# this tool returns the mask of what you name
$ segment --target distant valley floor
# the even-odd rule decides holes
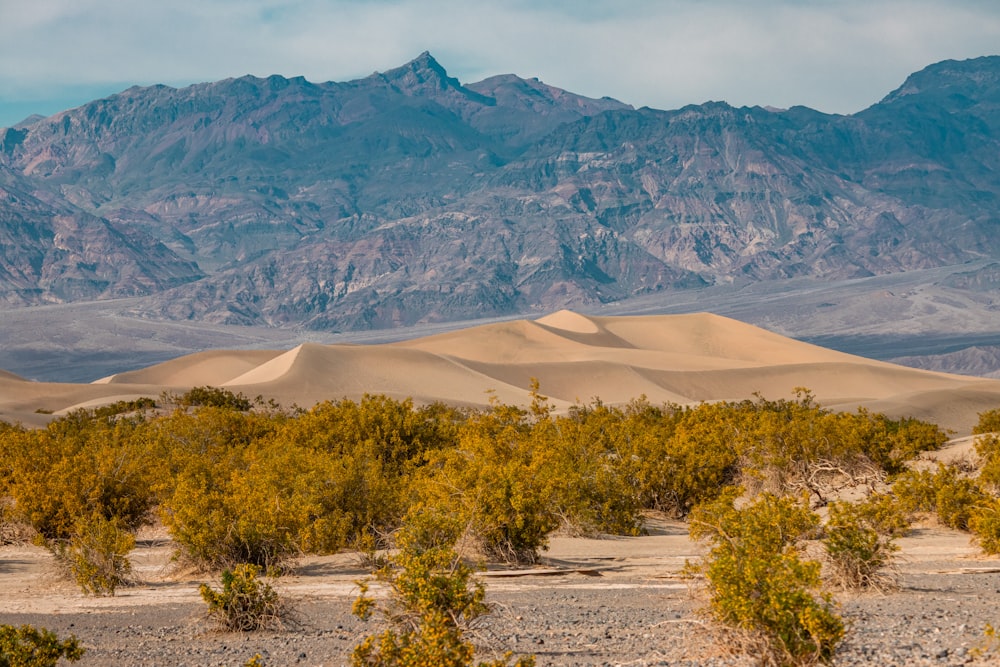
[[[994,291],[961,289],[947,286],[960,276],[990,263],[984,262],[843,281],[794,280],[669,292],[604,305],[573,308],[580,312],[603,316],[670,314],[708,312],[733,318],[789,337],[860,356],[929,370],[987,377],[1000,376],[1000,296]],[[546,313],[523,313],[502,318],[424,324],[405,328],[334,333],[310,330],[220,325],[195,321],[153,320],[136,316],[144,300],[135,298],[4,310],[0,319],[0,368],[32,380],[55,382],[87,382],[208,349],[287,349],[301,343],[383,343],[404,340],[510,319],[540,317]]]

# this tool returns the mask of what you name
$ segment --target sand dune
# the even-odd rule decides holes
[[[33,383],[0,371],[0,418],[38,424],[48,418],[36,409],[59,413],[71,409],[204,385],[223,386],[245,394],[308,407],[324,399],[359,398],[366,393],[381,393],[422,403],[437,401],[470,406],[487,406],[491,395],[504,402],[527,404],[531,378],[538,378],[542,391],[560,409],[597,398],[611,404],[645,395],[652,402],[694,403],[700,401],[744,399],[758,393],[769,398],[790,398],[796,387],[808,387],[824,405],[851,410],[862,405],[896,416],[911,415],[935,421],[959,434],[968,433],[980,411],[1000,406],[1000,381],[922,371],[873,361],[796,341],[737,321],[710,314],[628,317],[593,317],[562,311],[538,319],[503,322],[386,345],[325,345],[306,343],[288,351],[209,351],[118,374],[90,385]]]
[[[117,384],[146,384],[172,386],[218,386],[261,365],[283,353],[271,350],[231,351],[219,351],[207,351],[188,355],[143,369],[120,373],[98,381],[94,384],[112,383]]]
[[[0,381],[8,380],[9,381],[25,381],[25,379],[13,373],[7,372],[9,371],[0,370]]]
[[[498,399],[505,402],[522,403],[529,401],[527,384],[518,387],[480,373],[451,359],[424,351],[382,346],[304,344],[222,385],[250,396],[261,394],[274,398],[284,404],[295,403],[302,406],[310,406],[320,400],[362,396],[366,393],[379,393],[398,398],[411,398],[420,403],[439,401],[472,406],[487,405],[489,398],[487,392],[492,390]]]

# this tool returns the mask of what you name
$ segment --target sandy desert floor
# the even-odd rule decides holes
[[[713,315],[599,318],[562,311],[535,321],[513,321],[381,346],[328,346],[309,343],[288,351],[204,352],[86,384],[34,383],[0,370],[0,418],[37,426],[70,409],[210,384],[308,407],[317,401],[372,392],[424,402],[438,400],[473,405],[488,403],[488,389],[503,402],[526,403],[532,376],[558,408],[597,397],[616,403],[644,394],[655,403],[749,398],[755,391],[771,398],[790,398],[794,386],[809,386],[826,407],[853,410],[860,404],[895,416],[909,415],[933,421],[961,435],[968,434],[980,411],[1000,406],[1000,381],[912,370],[819,348]],[[276,586],[296,607],[301,624],[278,632],[237,635],[211,632],[197,586],[208,579],[174,571],[165,534],[145,533],[133,555],[138,584],[111,598],[84,598],[72,583],[59,582],[50,556],[42,549],[21,545],[0,546],[0,623],[28,623],[79,637],[88,650],[82,665],[241,665],[258,651],[269,665],[344,665],[360,639],[379,630],[350,616],[357,580],[367,575],[353,555],[305,559]],[[645,537],[594,540],[554,537],[541,570],[515,573],[493,569],[483,575],[496,612],[475,636],[483,658],[508,650],[537,655],[539,665],[664,665],[743,664],[721,652],[698,611],[701,604],[678,574],[687,558],[698,556],[701,547],[689,541],[685,524],[658,520]],[[892,594],[839,595],[843,613],[853,627],[835,662],[842,665],[965,664],[973,659],[972,650],[984,643],[985,624],[1000,625],[1000,560],[980,557],[967,535],[925,524],[900,541],[902,588]],[[948,451],[969,451],[968,438]]]
[[[10,545],[0,548],[0,623],[28,623],[54,630],[61,635],[75,634],[88,650],[80,665],[240,665],[259,652],[268,665],[347,665],[353,646],[379,626],[352,618],[349,607],[357,593],[355,582],[367,574],[353,554],[301,560],[293,573],[278,580],[277,589],[295,605],[300,624],[275,632],[236,634],[214,632],[204,618],[197,585],[212,579],[173,570],[168,540],[151,531],[143,536],[133,556],[139,582],[112,598],[84,598],[71,583],[56,581],[50,555],[39,547]],[[476,632],[480,658],[507,650],[536,655],[539,665],[752,665],[752,660],[722,654],[698,611],[701,603],[679,573],[686,559],[699,556],[702,547],[689,541],[684,523],[652,519],[649,535],[633,538],[588,539],[555,536],[541,567],[527,571],[492,569],[482,575],[496,612]],[[1000,559],[982,558],[964,533],[923,525],[901,540],[901,589],[891,594],[840,594],[836,596],[852,628],[834,664],[927,665],[988,664],[991,658],[973,658],[975,648],[984,645],[983,626],[1000,621]]]

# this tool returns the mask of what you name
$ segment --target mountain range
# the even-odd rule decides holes
[[[935,284],[967,294],[987,321],[996,314],[1000,273],[1000,56],[936,63],[914,74],[878,103],[853,115],[829,115],[800,106],[782,110],[712,102],[666,111],[577,95],[534,80],[506,74],[466,85],[451,77],[428,52],[399,68],[351,82],[312,83],[302,78],[248,76],[183,88],[137,87],[62,113],[0,130],[0,308],[91,302],[128,297],[128,314],[145,319],[296,328],[326,332],[353,331],[616,305],[655,303],[663,295],[801,280],[831,283],[955,267]],[[993,357],[986,347],[976,363]]]

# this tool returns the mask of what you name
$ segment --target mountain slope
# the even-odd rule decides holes
[[[0,166],[0,305],[14,306],[152,294],[204,276],[193,263],[182,260],[162,244],[139,229],[113,223],[80,210],[42,192],[37,198],[25,181]]]
[[[426,52],[403,67],[345,83],[249,76],[182,88],[136,88],[0,134],[0,174],[17,200],[0,201],[0,233],[7,242],[0,258],[0,293],[8,306],[148,294],[136,311],[148,317],[344,330],[387,327],[606,304],[676,290],[804,277],[833,280],[898,273],[1000,256],[997,171],[1000,167],[1000,57],[940,63],[915,74],[878,104],[852,116],[831,116],[800,107],[781,112],[711,103],[670,111],[635,109],[615,100],[584,98],[534,80],[505,74],[467,85],[453,78]],[[85,239],[71,262],[55,258],[56,220],[74,220],[70,236]]]

